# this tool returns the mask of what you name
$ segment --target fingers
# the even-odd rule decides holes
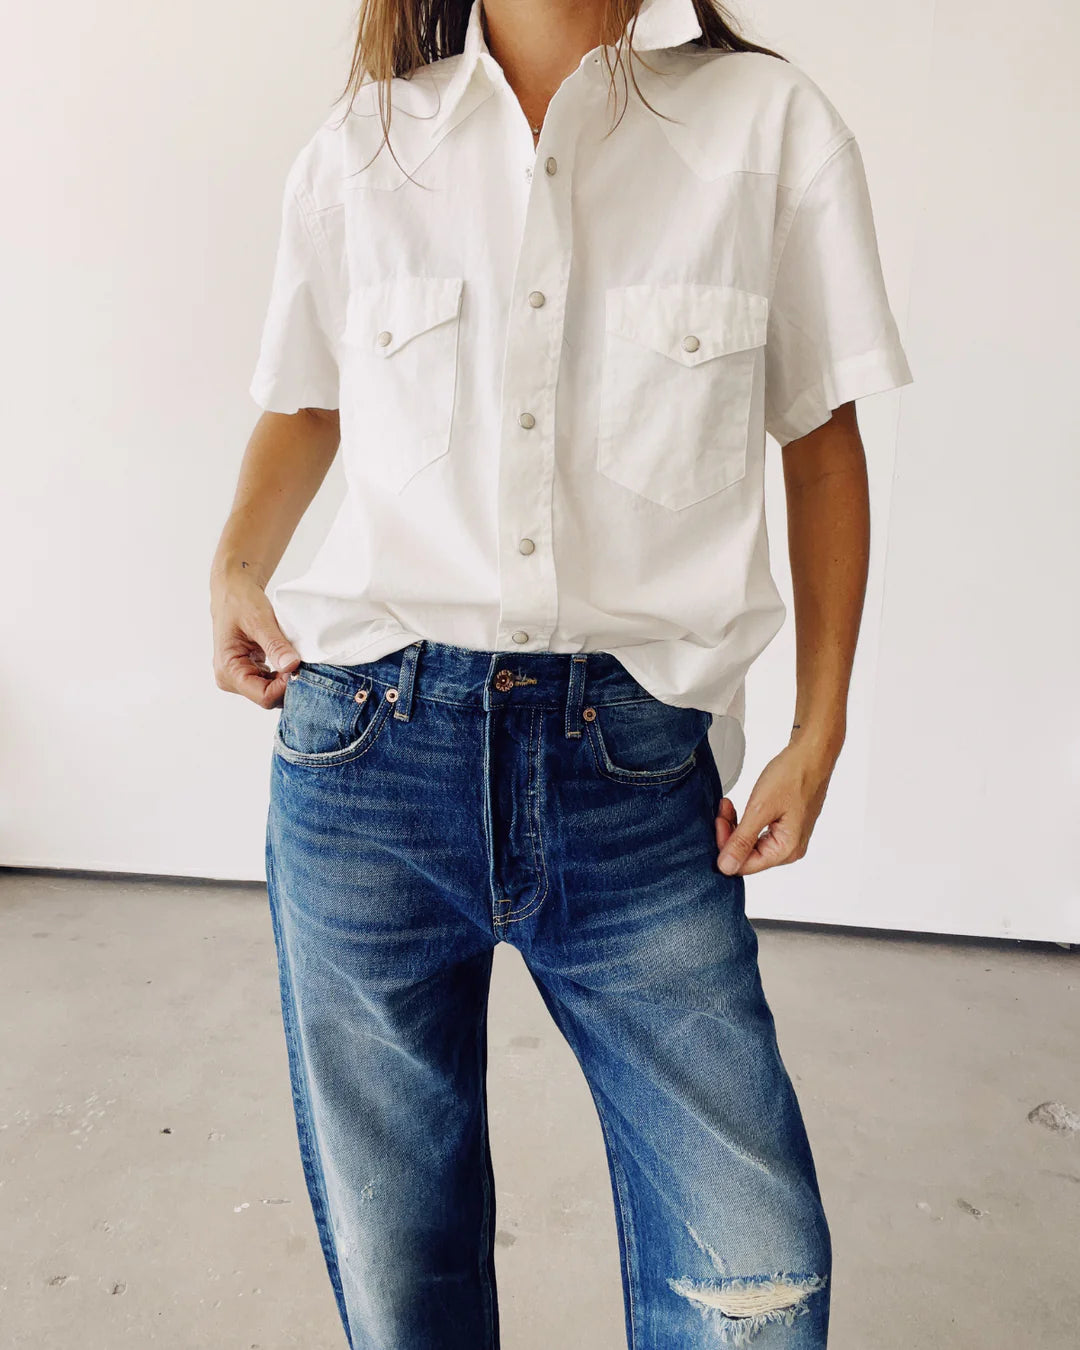
[[[267,710],[282,703],[289,675],[300,663],[300,656],[280,631],[269,601],[248,607],[217,638],[214,671],[218,688],[239,694]]]
[[[264,708],[268,709],[277,705],[283,698],[288,675],[263,673],[251,662],[238,661],[232,665],[228,688]]]
[[[716,818],[715,825],[716,842],[718,850],[723,849],[738,823],[736,811],[733,803],[730,798],[724,797],[721,802],[719,812]]]
[[[248,635],[260,648],[266,663],[273,671],[286,674],[296,668],[300,663],[300,657],[282,633],[273,616],[273,612],[267,603],[269,613],[257,615],[248,631]]]
[[[749,875],[783,863],[791,862],[804,856],[806,849],[799,832],[790,816],[783,815],[770,821],[766,818],[770,813],[767,809],[750,814],[749,805],[747,818],[728,837],[721,847],[717,862],[720,871],[726,875]]]

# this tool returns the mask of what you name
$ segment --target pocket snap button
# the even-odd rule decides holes
[[[696,352],[700,347],[700,341],[696,335],[686,335],[682,341],[682,346],[685,351],[689,353]]]
[[[385,330],[379,332],[376,339],[379,346],[388,346],[392,339],[392,336],[390,332]]]
[[[590,722],[594,721],[597,715],[595,708],[591,706],[588,706],[583,709],[582,714],[583,720]]]

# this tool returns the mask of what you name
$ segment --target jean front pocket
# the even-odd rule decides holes
[[[404,276],[375,285],[354,287],[347,305],[342,376],[344,411],[357,443],[367,446],[379,480],[399,493],[417,473],[448,452],[456,393],[462,278]]]
[[[368,749],[379,735],[393,706],[392,700],[373,686],[371,679],[359,673],[352,675],[344,668],[306,663],[301,665],[287,682],[274,740],[275,753],[290,763],[314,766],[327,766],[351,761]]]
[[[688,775],[696,764],[700,746],[712,723],[712,714],[707,711],[669,704],[652,698],[586,706],[583,718],[598,771],[604,776],[623,783],[641,785],[673,783]]]
[[[603,475],[646,498],[675,511],[692,505],[738,482],[745,476],[749,422],[755,381],[766,338],[769,303],[765,295],[717,284],[639,284],[607,290],[596,467]]]

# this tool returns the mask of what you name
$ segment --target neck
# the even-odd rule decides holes
[[[499,65],[531,125],[540,126],[551,97],[565,78],[575,70],[586,53],[600,44],[604,0],[481,0],[488,49]]]

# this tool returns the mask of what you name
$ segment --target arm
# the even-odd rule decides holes
[[[751,793],[740,826],[731,800],[725,797],[715,826],[721,871],[745,875],[803,857],[845,737],[847,696],[865,594],[869,551],[869,505],[865,456],[852,400],[836,409],[828,422],[782,448],[794,601],[797,689],[793,730],[788,745],[766,766]]]
[[[215,680],[220,689],[243,695],[264,708],[276,707],[282,700],[287,674],[301,659],[281,632],[265,589],[300,520],[323,481],[336,454],[340,438],[338,412],[311,408],[291,414],[264,412],[256,423],[244,455],[234,499],[212,562],[210,584]]]

